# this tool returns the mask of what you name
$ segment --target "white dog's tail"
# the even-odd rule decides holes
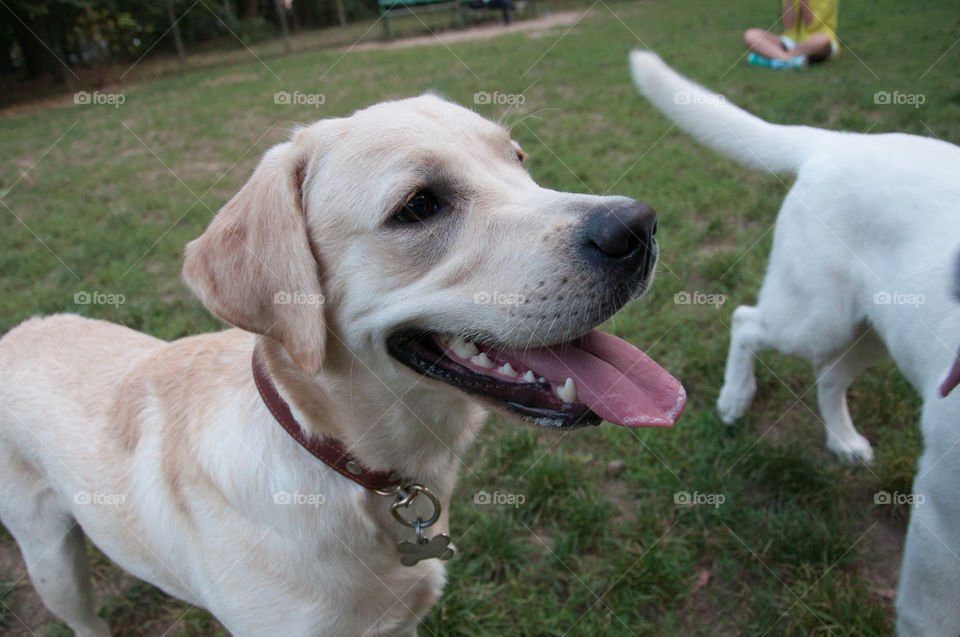
[[[804,126],[788,126],[772,124],[750,114],[730,103],[722,96],[709,91],[675,72],[655,54],[648,51],[634,50],[630,56],[632,76],[639,91],[681,128],[716,151],[748,166],[771,173],[784,172],[794,173],[815,150],[823,136],[837,133]]]

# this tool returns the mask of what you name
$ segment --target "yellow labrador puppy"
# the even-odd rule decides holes
[[[657,255],[655,212],[633,199],[560,193],[539,187],[523,168],[524,154],[505,129],[443,99],[431,95],[375,105],[348,117],[317,122],[268,152],[248,182],[187,249],[183,277],[212,313],[239,328],[167,342],[109,323],[66,315],[28,320],[0,339],[0,517],[21,547],[32,580],[46,606],[80,635],[107,635],[109,629],[95,614],[84,554],[84,534],[127,571],[192,604],[205,607],[236,635],[411,635],[443,590],[444,560],[452,556],[447,513],[461,456],[486,418],[479,401],[515,419],[566,429],[606,420],[626,426],[670,426],[684,407],[683,387],[639,350],[617,338],[592,330],[650,285]]]

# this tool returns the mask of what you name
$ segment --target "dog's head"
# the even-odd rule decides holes
[[[440,98],[428,96],[378,104],[345,118],[321,121],[297,132],[292,141],[270,149],[244,188],[221,210],[203,236],[187,245],[184,278],[212,313],[234,325],[278,340],[302,370],[313,375],[321,369],[327,344],[341,345],[377,370],[401,370],[401,364],[428,378],[474,395],[496,408],[533,422],[567,426],[609,420],[629,425],[669,425],[680,415],[684,398],[682,387],[640,351],[612,336],[589,330],[648,289],[657,257],[655,211],[632,199],[562,193],[538,187],[523,167],[525,155],[504,128]]]

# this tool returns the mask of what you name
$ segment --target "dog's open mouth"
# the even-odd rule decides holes
[[[686,395],[682,385],[639,349],[612,335],[594,330],[573,341],[548,347],[516,350],[470,342],[461,336],[432,333],[402,333],[391,336],[386,344],[392,356],[423,375],[447,383],[534,424],[571,427],[599,424],[601,419],[628,427],[653,426],[668,427],[674,424],[683,411]]]

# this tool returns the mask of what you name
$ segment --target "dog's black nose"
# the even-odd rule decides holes
[[[585,239],[587,251],[592,253],[593,259],[631,271],[642,270],[639,275],[644,276],[651,269],[656,256],[654,236],[657,228],[657,216],[654,210],[645,203],[625,199],[619,203],[598,206],[591,212],[587,222]]]

